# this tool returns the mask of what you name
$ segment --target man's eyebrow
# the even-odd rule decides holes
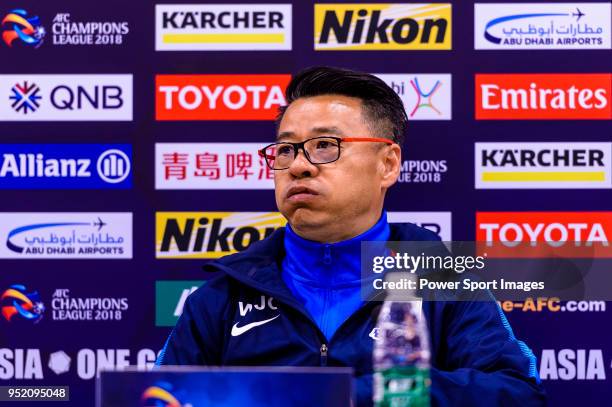
[[[277,135],[276,140],[277,142],[287,138],[289,138],[295,135],[295,133],[288,131],[284,132],[282,132]]]
[[[312,129],[311,128],[311,133],[314,133],[319,135],[323,134],[327,135],[329,134],[341,136],[345,134],[337,127],[333,126],[330,127],[316,127]]]
[[[334,126],[328,127],[317,127],[310,129],[309,133],[315,136],[326,135],[332,135],[343,136],[344,134],[339,128]],[[294,137],[295,133],[291,131],[286,131],[278,134],[276,138],[276,142],[282,141],[284,139]]]

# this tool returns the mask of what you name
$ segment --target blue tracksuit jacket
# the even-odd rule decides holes
[[[370,334],[375,326],[381,302],[367,302],[347,319],[328,340],[303,306],[292,294],[283,281],[280,268],[285,255],[283,244],[284,231],[283,227],[266,239],[252,245],[245,251],[204,265],[206,271],[219,273],[188,297],[181,317],[169,337],[157,362],[161,365],[310,366],[349,366],[355,370],[358,406],[370,406],[372,396],[372,357],[373,339]],[[430,334],[432,369],[432,404],[443,406],[539,406],[545,404],[545,396],[537,374],[535,356],[525,344],[517,340],[500,308],[493,302],[424,302],[423,307]],[[411,224],[391,224],[391,241],[436,240],[437,236],[427,230]]]

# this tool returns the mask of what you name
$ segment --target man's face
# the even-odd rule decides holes
[[[288,169],[275,171],[275,195],[278,208],[298,234],[311,240],[333,242],[352,237],[366,230],[376,222],[381,211],[385,190],[394,183],[399,173],[400,146],[366,142],[342,142],[339,160],[326,164],[313,165],[306,159],[302,150]],[[372,134],[362,114],[362,103],[360,99],[336,95],[326,95],[298,99],[288,107],[279,126],[278,141],[299,142],[314,137],[324,136],[347,137],[385,137],[390,135]]]

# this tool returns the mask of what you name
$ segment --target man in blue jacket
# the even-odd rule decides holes
[[[360,242],[365,241],[416,241],[439,240],[434,233],[411,224],[389,225],[383,207],[385,193],[398,179],[401,165],[401,144],[407,120],[402,101],[383,81],[369,74],[334,68],[318,67],[305,70],[293,78],[286,91],[288,105],[279,113],[277,140],[259,152],[274,172],[276,204],[288,221],[288,226],[241,252],[207,264],[205,270],[218,273],[187,299],[183,313],[158,359],[160,365],[229,365],[350,366],[355,370],[358,406],[367,406],[372,404],[372,353],[376,322],[381,303],[361,300]],[[432,401],[434,405],[489,406],[508,405],[527,406],[544,404],[545,398],[536,369],[536,358],[526,345],[516,339],[505,317],[495,302],[424,302],[423,309],[430,333],[431,353]]]

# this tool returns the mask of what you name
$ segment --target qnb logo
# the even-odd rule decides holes
[[[130,159],[123,151],[116,149],[108,150],[101,154],[97,162],[97,170],[98,174],[103,181],[114,184],[122,182],[129,176],[131,168]]]
[[[96,86],[90,87],[78,86],[74,88],[68,85],[61,85],[54,88],[50,94],[51,103],[56,109],[63,110],[79,110],[85,107],[90,107],[96,109],[119,109],[123,106],[122,91],[122,87],[110,85]]]
[[[131,121],[133,110],[132,97],[133,93],[132,89],[133,75],[124,74],[24,74],[0,74],[0,121]]]
[[[188,403],[181,403],[178,397],[174,394],[173,387],[169,382],[158,382],[151,386],[146,388],[141,397],[141,407],[192,407],[192,404]]]
[[[11,89],[12,94],[8,98],[13,101],[11,106],[15,111],[20,112],[26,115],[30,112],[35,112],[40,106],[39,102],[43,97],[39,95],[40,89],[35,83],[28,84],[28,80],[22,83],[24,84],[16,84]]]
[[[45,308],[43,304],[40,300],[40,296],[36,291],[28,293],[24,285],[11,285],[0,297],[0,303],[2,306],[2,314],[5,320],[11,322],[16,318],[30,321],[36,323],[42,319]]]
[[[71,111],[84,109],[103,110],[117,110],[123,107],[123,93],[121,87],[117,86],[98,86],[88,87],[80,86],[72,87],[68,84],[53,87],[49,95],[50,103],[54,109]],[[9,97],[12,102],[12,106],[15,111],[27,114],[30,112],[34,112],[40,108],[41,90],[38,85],[24,81],[23,84],[17,84],[11,89],[12,93]]]
[[[43,39],[46,33],[44,27],[40,24],[40,20],[38,16],[35,16],[28,18],[26,10],[21,9],[14,9],[2,19],[2,39],[7,46],[12,47],[15,40],[19,40],[28,46],[32,46],[37,49],[43,43]]]
[[[436,93],[442,85],[442,84],[438,79],[428,92],[424,92],[419,84],[418,78],[416,77],[409,82],[417,95],[417,100],[416,104],[410,113],[410,117],[414,117],[418,110],[422,108],[429,108],[434,111],[439,115],[443,113],[434,106],[432,100],[434,93]]]

